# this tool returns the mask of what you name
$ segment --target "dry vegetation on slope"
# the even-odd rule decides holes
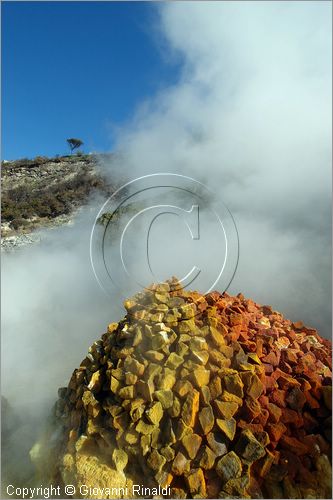
[[[105,179],[99,172],[97,167],[101,156],[87,155],[74,155],[51,158],[37,157],[32,160],[25,159],[7,162],[2,162],[2,199],[1,203],[2,215],[2,226],[3,236],[9,236],[18,232],[30,232],[39,227],[55,223],[58,217],[65,220],[79,207],[86,202],[91,194],[98,191],[109,193],[112,189]]]

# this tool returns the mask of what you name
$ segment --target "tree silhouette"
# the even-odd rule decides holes
[[[75,138],[70,138],[66,140],[71,150],[71,155],[73,152],[73,150],[78,148],[85,143],[79,139]]]

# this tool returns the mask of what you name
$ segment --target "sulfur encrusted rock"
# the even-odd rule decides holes
[[[162,455],[155,449],[154,449],[148,457],[147,462],[148,466],[152,469],[157,472],[160,471],[163,466],[166,462],[166,458]]]
[[[157,402],[153,404],[152,404],[150,408],[146,410],[146,414],[149,421],[154,425],[158,425],[163,416],[163,408],[161,402]]]
[[[222,435],[222,438],[220,434],[210,432],[207,436],[207,441],[210,447],[213,451],[217,457],[219,457],[227,453],[227,447],[226,440]]]
[[[154,285],[125,302],[127,314],[119,323],[111,323],[100,340],[94,343],[80,366],[74,371],[67,387],[60,389],[54,416],[60,438],[59,451],[55,454],[56,468],[55,476],[65,482],[67,468],[81,470],[82,456],[98,458],[101,467],[96,469],[96,476],[111,464],[121,481],[132,474],[137,483],[171,488],[171,498],[330,498],[331,410],[331,344],[319,336],[315,330],[300,323],[293,323],[268,306],[261,306],[239,294],[236,298],[215,291],[205,295],[184,291],[175,279],[167,283]],[[71,484],[84,484],[86,478],[80,473],[75,482],[71,474]]]
[[[223,457],[218,461],[216,466],[216,470],[218,474],[221,478],[224,484],[231,479],[240,477],[242,472],[242,463],[240,459],[233,450]]]
[[[236,421],[233,417],[229,419],[217,419],[216,422],[218,427],[227,438],[231,441],[233,440],[236,432]]]
[[[190,434],[186,434],[182,439],[182,443],[190,459],[194,459],[196,456],[201,444],[202,440],[202,439],[199,435],[192,433]]]
[[[234,402],[230,402],[215,400],[214,403],[218,413],[218,415],[225,419],[229,419],[232,418],[239,408],[238,404]]]
[[[266,454],[264,446],[257,440],[253,434],[249,429],[244,429],[241,433],[238,441],[236,445],[235,449],[239,456],[243,458],[246,461],[251,463],[258,460]]]
[[[193,470],[187,475],[186,479],[188,486],[189,490],[193,497],[197,496],[200,498],[204,498],[206,495],[206,485],[204,475],[202,469],[197,469]]]
[[[183,405],[182,413],[181,414],[184,421],[188,426],[193,427],[195,423],[197,414],[199,409],[199,392],[195,390],[193,390],[187,394],[185,401]]]
[[[203,407],[199,414],[199,419],[202,430],[204,434],[208,434],[212,429],[214,427],[215,421],[214,414],[211,406]]]
[[[205,446],[202,451],[199,464],[202,469],[207,470],[211,469],[213,468],[215,463],[216,457],[215,453],[207,446]]]
[[[128,462],[128,457],[127,453],[123,450],[119,449],[114,449],[112,456],[114,462],[117,470],[121,473],[125,468]]]
[[[173,462],[172,467],[172,472],[177,476],[182,476],[184,473],[189,472],[190,468],[190,460],[184,456],[186,455],[179,451],[176,456]]]
[[[169,389],[161,389],[163,390],[159,390],[155,391],[154,396],[161,404],[162,408],[165,409],[171,408],[173,404],[173,392]]]

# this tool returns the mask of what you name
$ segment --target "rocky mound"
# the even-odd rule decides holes
[[[144,496],[137,490],[130,490],[134,482],[156,489],[146,490],[145,497],[161,495],[173,498],[331,498],[331,382],[331,343],[321,338],[314,329],[306,327],[300,322],[294,324],[268,306],[261,306],[239,294],[236,298],[215,292],[203,296],[195,292],[184,292],[175,280],[165,284],[157,285],[125,302],[127,314],[119,324],[111,323],[102,338],[91,346],[88,355],[74,372],[67,388],[60,389],[55,411],[55,421],[61,424],[61,442],[55,469],[58,482],[75,481],[77,497],[127,497]],[[99,493],[80,489],[80,484],[125,486],[124,491]]]

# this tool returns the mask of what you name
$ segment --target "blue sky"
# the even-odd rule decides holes
[[[176,82],[180,67],[180,61],[163,52],[166,47],[159,41],[157,4],[148,2],[7,2],[2,2],[2,159],[10,159],[67,153],[66,137],[80,137],[84,142],[84,151],[111,151],[113,146],[113,127],[120,125],[130,119],[139,103],[165,86]]]

